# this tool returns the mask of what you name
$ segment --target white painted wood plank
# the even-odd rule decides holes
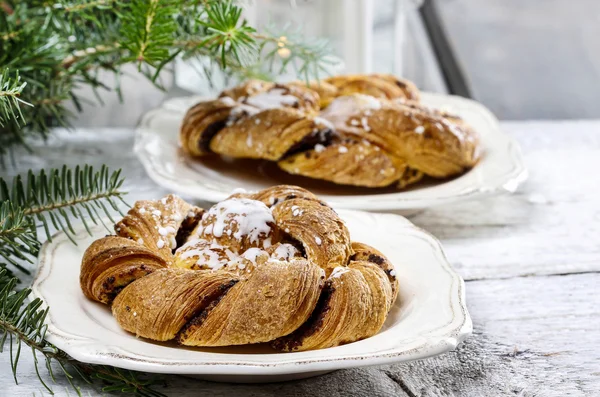
[[[444,395],[471,396],[592,396],[600,394],[600,352],[597,341],[600,337],[600,299],[595,290],[600,281],[600,274],[578,274],[578,275],[513,278],[504,280],[481,280],[467,283],[467,301],[475,326],[475,334],[456,351],[440,357],[395,367],[390,373],[402,379],[415,395],[424,396]]]
[[[529,179],[516,194],[450,205],[428,210],[411,218],[413,222],[429,231],[441,239],[450,260],[465,279],[473,279],[538,274],[554,274],[595,271],[600,271],[600,180],[598,173],[600,167],[600,122],[567,122],[561,123],[531,122],[527,123],[503,123],[503,128],[518,139],[522,146],[526,163],[530,173]]]

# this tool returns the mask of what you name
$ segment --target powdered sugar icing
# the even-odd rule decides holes
[[[232,198],[223,201],[212,207],[208,212],[203,215],[203,220],[210,219],[211,224],[207,225],[201,233],[205,236],[211,235],[218,238],[225,234],[230,235],[239,240],[245,237],[252,243],[258,242],[260,237],[267,237],[271,232],[271,224],[275,223],[274,219],[269,209],[264,203],[254,200],[243,198]]]

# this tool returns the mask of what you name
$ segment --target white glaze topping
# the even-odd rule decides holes
[[[320,117],[316,117],[315,116],[314,121],[317,125],[321,125],[325,126],[325,127],[333,130],[334,129],[334,125],[328,120],[324,118]]]
[[[237,102],[232,99],[231,97],[225,96],[226,97],[222,97],[219,99],[222,104],[229,106],[236,106]]]
[[[315,152],[320,153],[324,151],[326,147],[324,145],[320,144],[316,144],[314,147]]]
[[[369,132],[370,128],[367,123],[367,119],[362,115],[372,114],[372,110],[380,109],[382,105],[380,101],[376,98],[368,95],[360,94],[354,94],[352,95],[339,97],[333,100],[329,106],[321,113],[321,117],[330,121],[336,128],[347,132],[360,134],[365,130]]]
[[[274,219],[269,209],[264,203],[254,200],[243,198],[232,198],[222,201],[214,206],[203,216],[203,220],[211,219],[211,224],[205,226],[202,231],[202,235],[211,235],[218,238],[226,234],[232,233],[233,237],[239,240],[246,236],[252,244],[258,241],[260,237],[267,237],[271,231],[269,224],[275,223]],[[233,227],[237,224],[237,228]]]
[[[271,255],[271,258],[277,259],[282,261],[286,261],[296,256],[299,251],[291,244],[285,243],[279,245]]]
[[[244,252],[241,256],[243,258],[248,260],[254,264],[258,263],[257,262],[257,257],[261,255],[268,255],[265,251],[259,248],[250,248]]]
[[[334,268],[329,278],[337,278],[341,277],[341,275],[349,271],[349,268],[340,266]]]
[[[217,250],[222,250],[223,247],[215,243],[210,244],[205,240],[193,240],[188,242],[178,249],[178,254],[181,259],[198,258],[195,264],[214,270],[218,270],[227,264],[229,257],[222,257]]]
[[[257,108],[262,109],[267,109],[278,108],[286,106],[292,106],[298,103],[298,98],[292,95],[286,94],[286,90],[279,88],[275,88],[265,92],[250,97],[246,99],[246,103]]]

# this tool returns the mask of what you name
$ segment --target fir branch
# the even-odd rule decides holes
[[[235,62],[236,66],[243,67],[251,65],[257,58],[257,49],[254,34],[256,30],[246,24],[246,21],[241,18],[242,9],[229,1],[225,1],[215,3],[205,9],[205,14],[202,13],[198,23],[206,28],[207,34],[197,46],[203,48],[205,47],[215,55],[219,57],[222,68],[226,68],[228,64],[228,55],[229,53]]]
[[[177,25],[173,17],[179,10],[177,6],[182,3],[178,1],[140,0],[133,0],[126,3],[122,3],[123,9],[120,13],[121,25],[120,33],[124,39],[122,46],[131,52],[126,60],[137,62],[140,71],[144,62],[155,68],[160,69],[163,61],[172,59],[171,49],[177,29]]]
[[[43,170],[36,174],[29,170],[25,182],[21,176],[14,178],[10,186],[4,179],[0,178],[0,240],[0,257],[18,269],[27,273],[26,269],[20,263],[24,261],[31,263],[38,253],[40,246],[37,237],[37,227],[43,227],[48,240],[51,240],[51,225],[55,229],[64,231],[75,244],[74,236],[75,232],[72,224],[72,220],[80,220],[90,234],[90,222],[97,224],[102,222],[103,215],[110,218],[113,211],[119,212],[119,202],[123,202],[123,193],[120,189],[123,183],[119,170],[111,173],[105,165],[97,172],[90,166],[86,165],[82,168],[78,166],[73,170],[65,166],[61,169],[52,169],[47,172]]]
[[[328,50],[323,41],[307,41],[297,32],[278,31],[274,29],[259,34],[242,19],[242,7],[230,0],[62,0],[51,2],[42,0],[0,0],[0,68],[4,81],[11,81],[9,87],[14,89],[18,70],[21,82],[27,82],[27,88],[17,95],[11,92],[9,109],[5,96],[0,101],[0,156],[17,144],[26,145],[29,137],[35,135],[46,138],[54,126],[68,126],[74,114],[63,104],[71,99],[79,110],[82,99],[76,95],[77,88],[84,85],[97,89],[115,90],[120,96],[118,81],[123,64],[134,63],[155,84],[160,87],[158,75],[176,56],[192,57],[201,56],[233,75],[245,77],[254,76],[270,77],[287,69],[294,69],[303,78],[314,77],[326,68]],[[115,73],[116,87],[111,87],[97,78],[100,70],[107,70]],[[34,107],[28,106],[23,102],[32,103]]]
[[[56,2],[54,5],[55,8],[64,8],[65,12],[72,13],[80,13],[95,9],[100,7],[100,9],[109,7],[117,0],[80,0],[76,2]]]
[[[21,123],[23,116],[21,110],[20,104],[32,106],[30,104],[24,101],[19,98],[27,84],[26,82],[22,82],[18,73],[16,73],[14,78],[10,78],[8,69],[0,70],[0,126],[4,126],[5,122],[11,119],[17,123]]]
[[[329,68],[337,62],[330,57],[331,51],[327,40],[316,38],[310,40],[305,38],[300,28],[292,29],[289,25],[280,30],[273,26],[269,26],[264,33],[255,35],[256,39],[259,43],[260,55],[261,62],[268,65],[268,71],[275,74],[281,74],[287,71],[289,67],[293,68],[298,76],[302,78],[307,82],[312,78],[316,78],[321,74],[329,74]]]
[[[53,362],[57,365],[77,394],[81,395],[80,389],[75,382],[75,378],[93,385],[101,384],[100,389],[105,392],[117,391],[147,397],[159,397],[164,395],[153,388],[161,381],[136,372],[113,367],[87,364],[78,362],[48,342],[45,338],[47,327],[45,320],[49,309],[43,307],[43,303],[38,297],[25,304],[31,293],[31,289],[16,290],[18,280],[8,274],[5,269],[0,269],[0,353],[8,343],[11,362],[11,369],[14,379],[18,383],[17,373],[20,356],[24,348],[29,348],[33,356],[36,373],[41,383],[48,392],[53,393],[49,385],[45,382],[40,370],[39,359],[41,357],[50,377],[54,382]]]
[[[8,263],[24,273],[29,275],[29,270],[21,264],[27,262],[32,263],[32,259],[31,255],[36,254],[40,248],[40,244],[36,237],[35,226],[33,222],[26,217],[22,209],[16,209],[11,202],[5,201],[0,205],[0,256]]]

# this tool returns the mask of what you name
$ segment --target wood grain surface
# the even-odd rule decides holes
[[[600,122],[547,122],[503,123],[503,128],[521,143],[531,176],[518,193],[474,202],[460,203],[427,210],[410,219],[440,238],[452,263],[467,281],[467,302],[475,327],[474,334],[454,351],[438,357],[405,364],[338,371],[321,377],[291,382],[261,385],[219,384],[170,375],[162,391],[169,396],[368,396],[595,396],[600,394],[600,298],[597,291],[600,283],[600,185],[597,173],[600,168]],[[128,201],[161,196],[166,192],[150,181],[132,153],[132,131],[128,129],[81,129],[74,132],[58,131],[48,143],[50,151],[34,144],[34,153],[21,153],[18,157],[18,171],[85,162],[99,165],[103,163],[122,168],[127,179]],[[46,395],[35,377],[31,358],[23,351],[19,371],[20,386],[15,385],[10,372],[8,354],[0,354],[0,396]],[[53,387],[57,396],[75,395],[60,376]],[[97,395],[94,391],[84,387],[84,395]]]

